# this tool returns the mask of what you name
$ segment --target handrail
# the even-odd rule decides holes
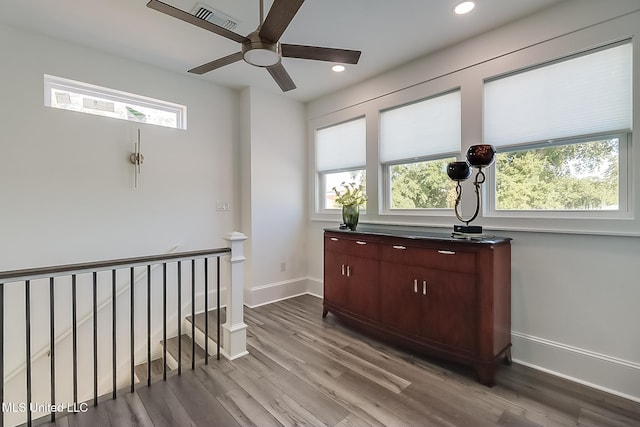
[[[115,267],[121,268],[138,266],[170,261],[185,260],[232,252],[230,248],[220,248],[208,249],[166,254],[125,258],[92,262],[33,268],[14,270],[0,271],[0,283],[15,282],[40,278],[46,278],[57,275],[68,274],[72,272],[78,273],[105,270],[109,270]]]
[[[20,374],[26,369],[26,362],[18,366],[8,373],[5,373],[5,383],[7,383]],[[41,349],[32,353],[32,362],[36,362],[43,357],[49,355],[50,349],[49,344],[45,344]],[[57,345],[72,334],[72,327],[70,326],[66,329],[55,338],[55,345]],[[111,305],[110,296],[104,300],[98,303],[97,311],[100,312],[107,308]],[[92,313],[88,312],[87,314],[76,322],[78,328],[92,320]],[[126,285],[121,287],[117,292],[116,297],[121,297],[124,293],[128,291],[133,284],[129,283]],[[174,246],[166,255],[176,255],[176,251],[180,246]],[[134,283],[137,283],[144,275],[144,273],[139,273],[138,278],[134,278]],[[156,267],[156,264],[152,269]]]
[[[181,337],[182,311],[181,301],[182,291],[182,263],[188,261],[191,266],[191,316],[195,317],[195,292],[197,281],[202,280],[204,288],[204,311],[208,310],[209,279],[208,260],[216,257],[216,310],[218,314],[216,346],[216,359],[220,358],[223,347],[220,343],[224,340],[225,357],[232,359],[246,354],[246,326],[242,319],[242,291],[243,287],[242,272],[244,233],[232,232],[225,237],[231,247],[216,248],[89,262],[0,271],[0,401],[4,404],[5,388],[4,349],[4,328],[5,288],[23,282],[25,297],[26,389],[27,425],[32,426],[32,365],[34,359],[31,347],[32,321],[30,308],[32,280],[49,278],[49,336],[50,380],[51,406],[56,404],[56,372],[55,351],[59,338],[55,330],[55,277],[71,276],[73,363],[73,403],[78,404],[77,328],[84,323],[84,318],[78,322],[76,315],[76,277],[88,273],[92,275],[92,292],[93,308],[89,317],[93,319],[92,341],[93,345],[93,405],[98,405],[98,334],[97,321],[99,309],[97,302],[98,288],[98,272],[111,271],[111,303],[112,396],[116,398],[118,372],[117,357],[117,298],[129,290],[130,341],[129,345],[130,389],[134,392],[135,338],[135,300],[134,283],[138,280],[135,276],[135,267],[145,266],[146,285],[147,369],[147,386],[151,386],[151,320],[152,308],[152,268],[162,264],[162,277],[156,288],[162,294],[163,380],[167,374],[167,294],[169,281],[176,284],[177,300],[178,337]],[[221,336],[220,307],[221,258],[228,256],[230,265],[230,282],[227,286],[227,320],[223,337]],[[129,286],[117,290],[117,270],[129,270]],[[177,276],[170,278],[167,274],[168,263],[177,263]],[[178,374],[181,374],[181,339],[178,343]],[[208,338],[205,342],[205,354],[204,363],[209,364]],[[196,279],[196,264],[204,269],[204,275]],[[205,316],[205,338],[209,336],[208,316]],[[195,347],[192,345],[192,369],[195,369]],[[0,427],[4,426],[5,414],[0,414]],[[56,411],[50,411],[51,421],[55,421]],[[195,262],[201,259],[205,261],[201,264]]]

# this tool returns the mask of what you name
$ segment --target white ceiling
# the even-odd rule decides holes
[[[284,95],[302,101],[308,101],[364,80],[429,53],[472,37],[565,0],[477,0],[475,9],[469,15],[457,16],[452,11],[459,0],[307,0],[281,38],[281,42],[362,50],[359,65],[348,65],[344,73],[333,73],[328,62],[285,58],[282,62],[298,87]],[[0,22],[140,61],[175,72],[187,74],[186,70],[240,50],[239,44],[146,7],[146,0],[2,0],[0,4]],[[252,86],[276,93],[281,91],[266,71],[240,61],[196,78],[235,88]],[[259,0],[164,0],[174,6],[189,12],[200,1],[241,21],[236,32],[246,35],[259,25]],[[271,5],[272,0],[265,0],[265,10]]]

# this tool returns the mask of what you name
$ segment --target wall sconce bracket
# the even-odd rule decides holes
[[[141,173],[141,166],[144,161],[144,155],[140,152],[141,144],[140,129],[138,129],[137,136],[137,140],[134,144],[134,152],[130,154],[129,158],[130,162],[134,165],[135,171],[134,170],[135,175],[135,179],[134,184],[136,189],[138,186],[139,176]]]

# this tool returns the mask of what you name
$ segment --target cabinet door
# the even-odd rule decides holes
[[[422,277],[420,269],[414,267],[384,261],[380,262],[380,287],[383,300],[381,310],[381,322],[400,331],[401,333],[415,336],[420,334],[421,322],[420,314],[422,299],[421,287],[418,286],[418,279]]]
[[[370,320],[378,321],[380,318],[380,297],[378,261],[376,258],[371,258],[355,256],[350,256],[348,259],[347,281],[348,285],[348,306],[350,311],[365,317]]]
[[[459,349],[470,351],[476,350],[477,324],[477,290],[475,276],[467,273],[459,273],[434,270],[426,270],[425,275],[426,279],[423,285],[426,293],[423,298],[422,310],[423,316],[421,323],[422,327],[421,334],[426,338]]]
[[[346,270],[347,262],[347,257],[338,247],[341,243],[337,240],[325,239],[324,268],[324,301],[340,307],[347,308],[348,304],[348,294]]]

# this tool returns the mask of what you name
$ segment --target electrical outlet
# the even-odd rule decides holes
[[[216,204],[216,210],[219,211],[229,211],[229,203],[225,201],[217,201]]]
[[[287,267],[286,262],[285,263],[284,261],[280,263],[280,270],[281,272],[285,272]]]

